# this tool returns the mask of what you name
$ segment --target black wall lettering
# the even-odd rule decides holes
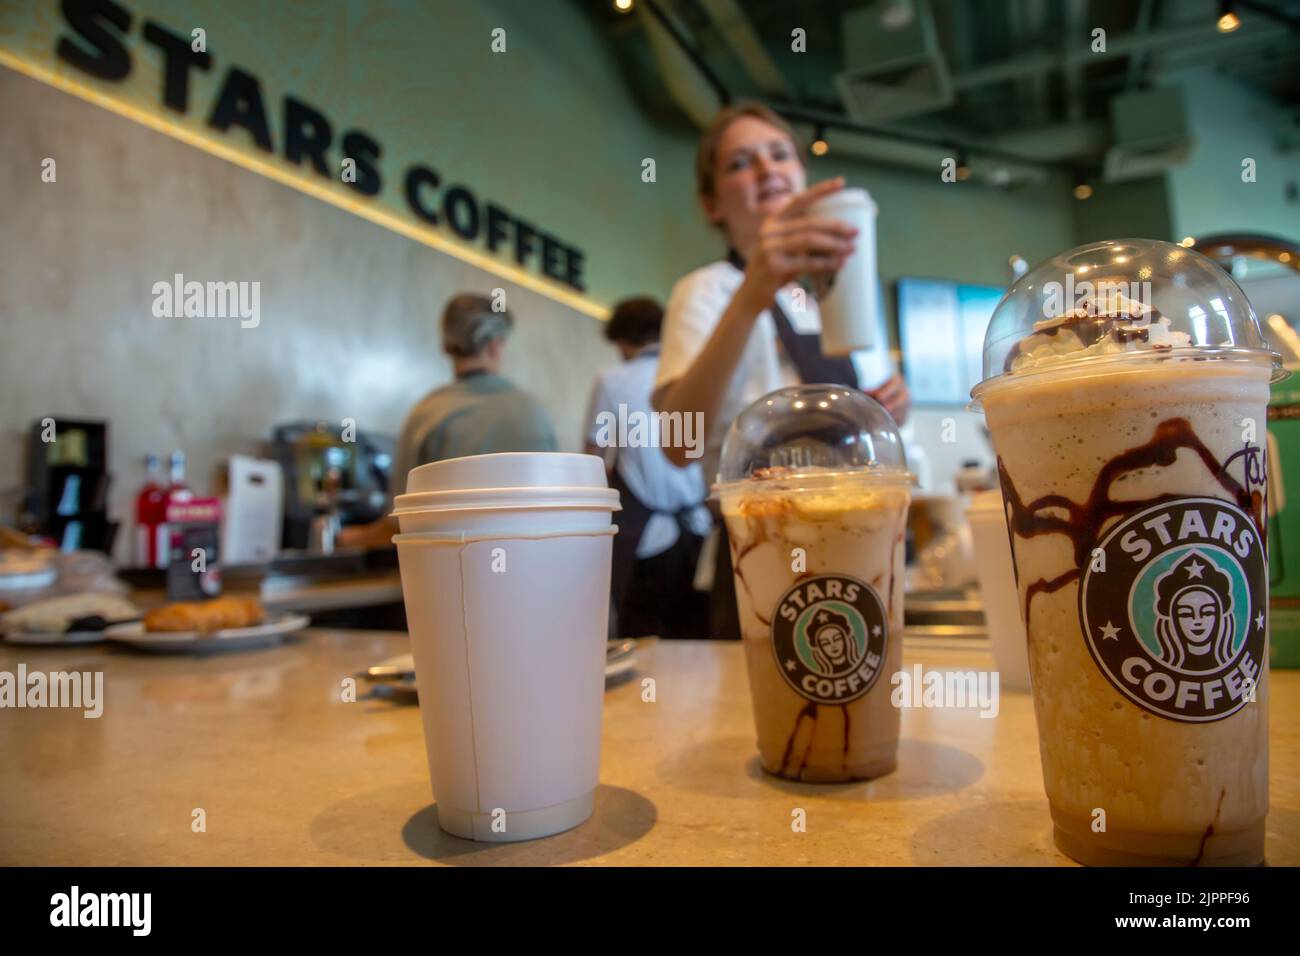
[[[528,259],[536,250],[534,241],[537,237],[537,231],[531,224],[522,219],[515,217],[514,253],[516,264],[525,265]]]
[[[585,291],[585,285],[583,281],[583,268],[585,264],[585,254],[574,247],[566,247],[568,255],[567,267],[564,281],[578,291]]]
[[[131,68],[130,55],[121,38],[101,21],[106,21],[124,34],[129,31],[132,16],[127,10],[111,0],[62,0],[61,9],[67,23],[93,51],[88,51],[65,36],[59,38],[55,53],[62,59],[85,72],[105,80],[120,81],[129,75]]]
[[[356,181],[345,184],[366,196],[378,195],[382,187],[382,179],[376,162],[382,153],[379,143],[367,135],[357,131],[349,131],[342,137],[343,158],[355,159],[357,176]]]
[[[332,141],[333,136],[329,120],[314,108],[287,94],[284,99],[284,157],[296,165],[301,165],[303,155],[309,156],[313,166],[323,177],[333,178],[325,154]]]
[[[417,165],[410,168],[407,174],[405,182],[405,188],[408,205],[413,213],[425,222],[435,225],[438,223],[438,216],[431,208],[423,204],[420,192],[420,186],[427,185],[432,189],[436,189],[439,184],[440,179],[436,172],[424,166]]]
[[[192,65],[207,70],[211,65],[210,53],[193,51],[190,39],[172,32],[152,21],[147,21],[143,29],[143,38],[160,49],[164,57],[164,72],[163,101],[166,106],[179,113],[186,113],[188,106],[189,70]]]
[[[210,126],[220,131],[226,131],[232,125],[243,126],[252,136],[257,146],[268,153],[273,149],[258,79],[236,67],[231,67],[227,73],[218,101],[208,121]]]
[[[511,220],[509,213],[495,204],[488,202],[486,206],[486,241],[489,251],[495,252],[500,244],[508,238],[507,228]]]
[[[444,214],[451,228],[462,238],[471,240],[477,237],[480,227],[480,218],[477,200],[474,195],[467,187],[455,185],[448,188],[444,194],[443,201]]]

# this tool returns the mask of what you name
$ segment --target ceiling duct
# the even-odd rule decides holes
[[[1113,98],[1111,105],[1113,143],[1104,158],[1104,179],[1109,182],[1116,182],[1158,175],[1189,158],[1195,145],[1184,103],[1183,92],[1178,89],[1161,88],[1124,94]]]
[[[843,18],[844,71],[836,76],[836,84],[849,117],[863,124],[877,124],[933,112],[952,104],[954,97],[949,72],[939,45],[933,12],[928,0],[913,0],[910,17],[900,16],[898,0],[878,0],[868,6],[846,13]]]

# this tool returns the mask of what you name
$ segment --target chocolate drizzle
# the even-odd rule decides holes
[[[1078,504],[1061,495],[1045,495],[1025,504],[1000,456],[997,463],[1004,498],[1009,509],[1008,524],[1011,535],[1026,538],[1051,534],[1065,534],[1073,547],[1075,567],[1052,580],[1041,578],[1027,585],[1023,618],[1028,626],[1030,603],[1035,594],[1055,592],[1080,576],[1106,520],[1183,496],[1165,493],[1145,500],[1115,500],[1110,496],[1115,483],[1124,476],[1147,467],[1173,465],[1180,449],[1188,449],[1199,458],[1229,498],[1251,516],[1261,543],[1266,541],[1263,490],[1248,490],[1228,473],[1228,466],[1240,456],[1243,460],[1248,485],[1255,483],[1259,448],[1251,445],[1233,454],[1221,465],[1197,435],[1188,419],[1180,417],[1159,422],[1152,440],[1116,455],[1103,465],[1085,502]],[[1020,569],[1012,548],[1018,581]],[[1063,516],[1045,512],[1065,512]]]
[[[816,702],[810,701],[800,711],[788,740],[782,759],[779,771],[780,776],[785,776],[787,767],[790,763],[793,750],[799,729],[805,718],[810,719],[810,729],[808,745],[805,749],[802,760],[793,773],[796,778],[801,777],[810,755],[818,712],[818,706]]]
[[[1214,828],[1220,817],[1224,800],[1226,796],[1226,788],[1222,788],[1213,820],[1207,827],[1202,836],[1196,857],[1192,860],[1190,865],[1195,866],[1199,865],[1203,858],[1208,840],[1214,833]]]
[[[756,539],[743,549],[737,549],[734,540],[729,539],[729,543],[732,553],[732,565],[735,577],[742,585],[749,596],[751,605],[758,620],[766,627],[770,627],[771,621],[765,618],[758,610],[752,590],[749,585],[742,568],[742,560],[766,539]]]

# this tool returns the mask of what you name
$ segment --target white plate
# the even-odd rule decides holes
[[[284,614],[259,625],[218,631],[211,634],[196,632],[146,632],[142,622],[131,622],[110,627],[104,633],[109,639],[127,644],[141,650],[164,653],[237,649],[277,644],[283,635],[303,629],[310,624],[310,619],[304,615]]]
[[[58,632],[35,632],[15,631],[4,634],[4,641],[9,644],[50,646],[65,645],[81,645],[101,642],[107,639],[106,630]]]

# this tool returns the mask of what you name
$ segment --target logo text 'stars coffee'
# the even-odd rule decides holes
[[[781,674],[797,693],[809,700],[825,704],[844,704],[864,696],[879,676],[885,654],[888,616],[878,594],[865,582],[843,575],[823,575],[797,583],[782,597],[773,616],[771,628],[773,649]]]
[[[1105,552],[1104,570],[1086,569],[1080,587],[1080,614],[1091,655],[1107,678],[1125,697],[1151,713],[1177,721],[1206,722],[1227,718],[1253,699],[1266,656],[1267,572],[1264,550],[1252,518],[1234,504],[1214,498],[1185,498],[1154,505],[1128,517],[1110,529],[1097,546]]]

